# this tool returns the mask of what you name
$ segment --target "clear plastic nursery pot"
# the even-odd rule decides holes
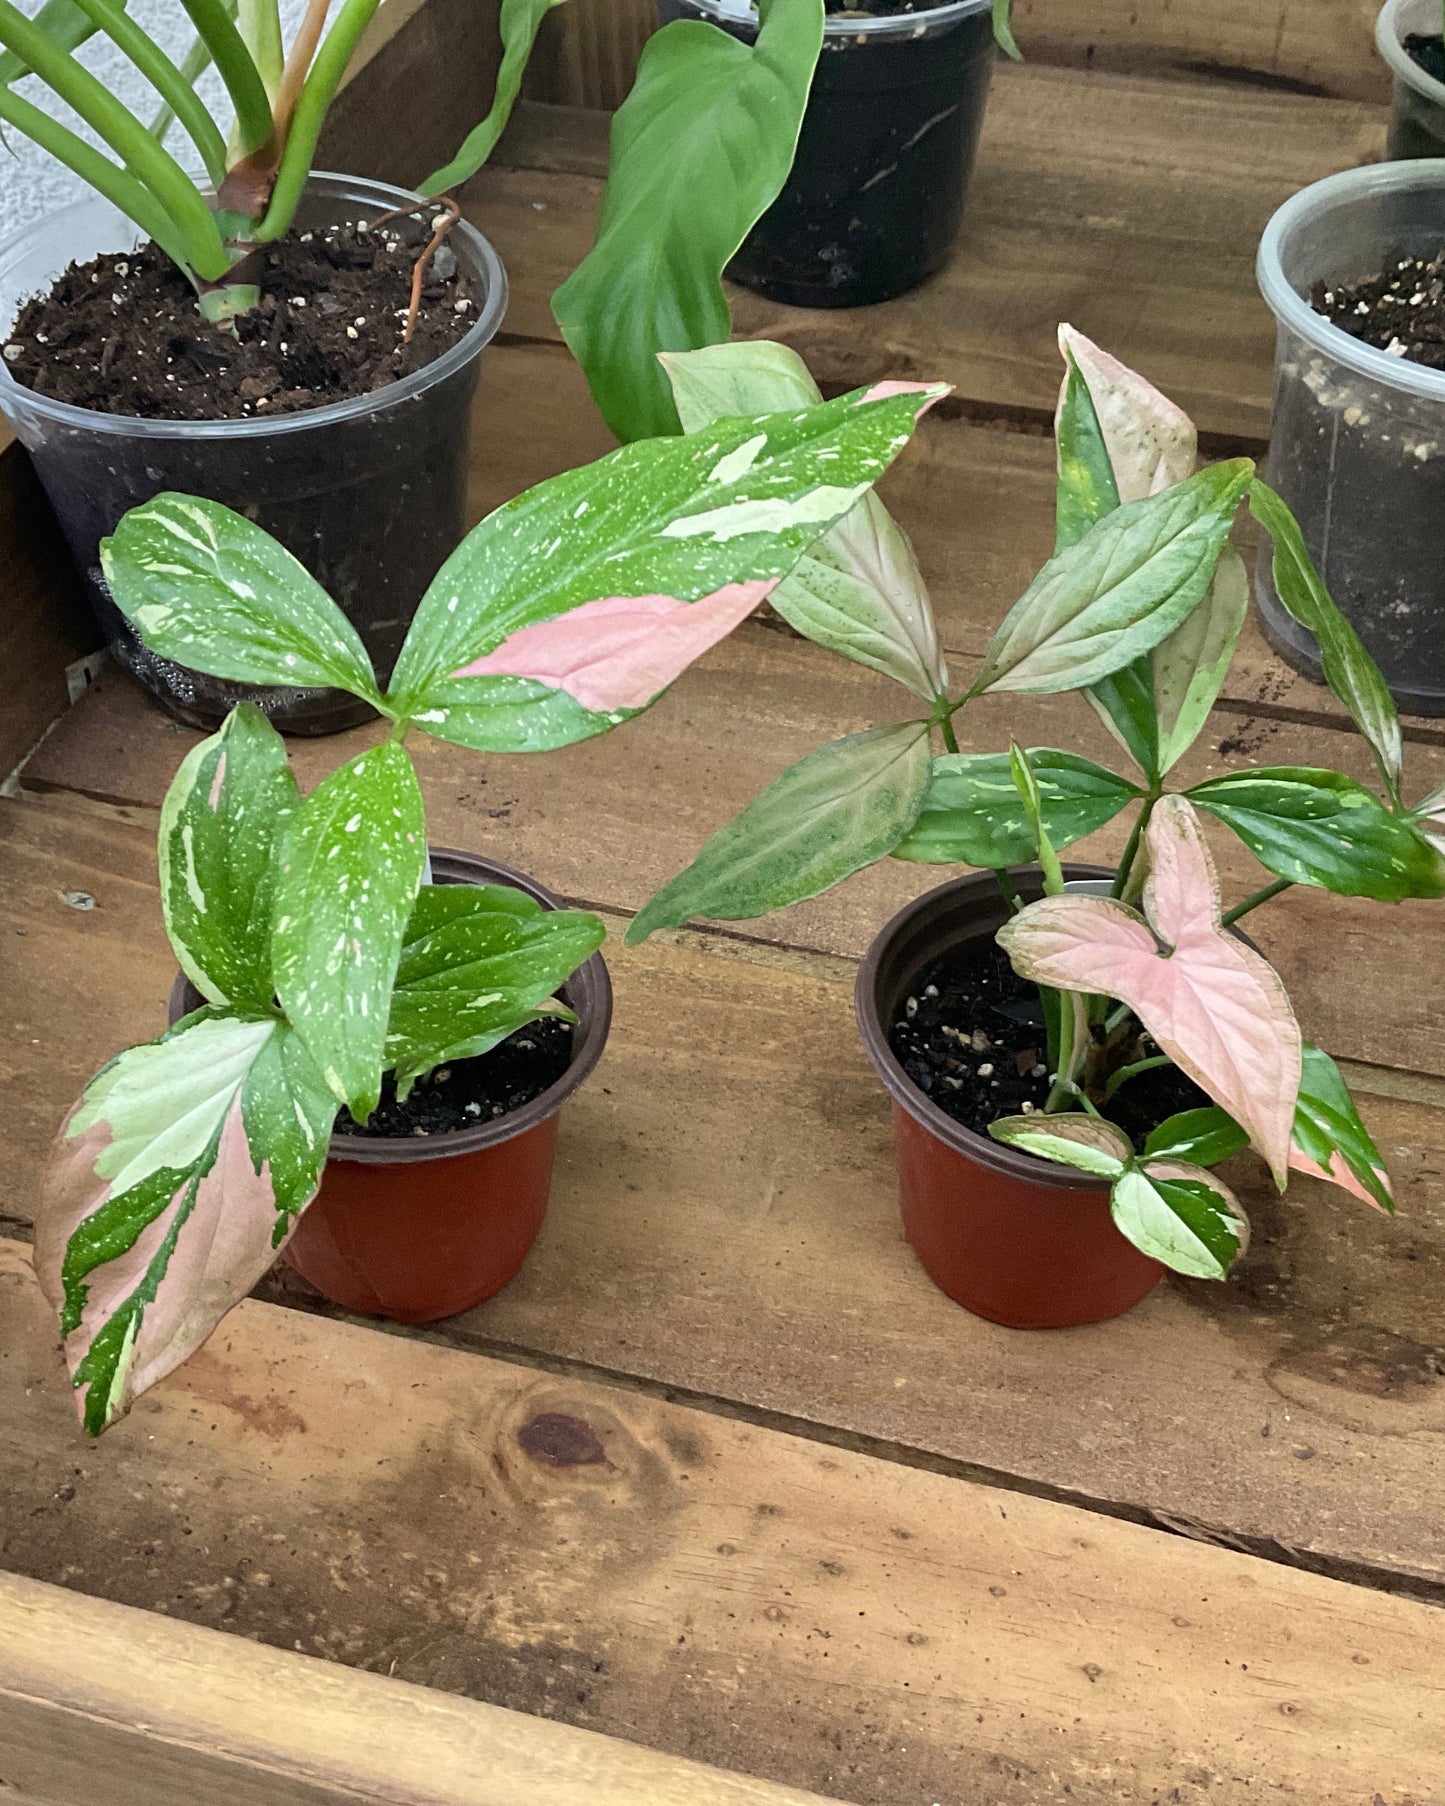
[[[1445,517],[1445,373],[1366,346],[1317,313],[1308,300],[1315,285],[1346,283],[1376,274],[1401,255],[1436,256],[1445,250],[1445,160],[1429,159],[1367,167],[1332,176],[1294,195],[1270,220],[1258,253],[1258,283],[1279,324],[1268,478],[1292,509],[1327,588],[1358,631],[1402,708],[1427,715],[1445,715],[1445,562],[1440,549],[1440,523]],[[1285,612],[1274,592],[1266,540],[1257,566],[1256,591],[1267,639],[1288,662],[1318,680],[1322,673],[1313,638]]]
[[[929,892],[901,910],[874,940],[860,968],[855,989],[856,1015],[865,1050],[892,1098],[901,1213],[907,1237],[932,1281],[953,1300],[992,1322],[1019,1329],[1063,1328],[1111,1319],[1140,1303],[1163,1277],[1163,1266],[1139,1252],[1112,1224],[1108,1184],[976,1134],[944,1113],[910,1080],[890,1049],[889,1028],[923,971],[946,952],[975,941],[991,941],[1010,913],[992,873],[968,875]],[[1013,872],[1022,898],[1031,901],[1043,893],[1036,867]],[[1065,866],[1069,879],[1108,878],[1101,867]]]
[[[496,252],[470,225],[460,221],[447,239],[477,291],[477,319],[465,336],[429,366],[371,394],[270,420],[251,417],[199,422],[151,420],[102,413],[55,400],[17,383],[0,361],[0,406],[33,459],[104,632],[119,662],[176,716],[193,725],[213,729],[239,699],[253,700],[287,733],[332,733],[369,717],[366,704],[329,688],[256,690],[194,673],[146,650],[111,600],[98,566],[98,546],[128,509],[165,490],[199,494],[243,513],[281,540],[351,617],[382,677],[389,673],[425,587],[463,534],[471,404],[481,352],[496,332],[506,305],[506,279]],[[54,210],[0,244],[0,338],[25,300],[46,290],[70,264],[136,245],[137,229],[109,204],[94,196]],[[366,219],[408,204],[433,210],[408,192],[378,183],[317,173],[312,177],[296,219],[301,230]]]
[[[1438,0],[1388,0],[1376,18],[1376,43],[1393,76],[1392,107],[1386,154],[1391,159],[1433,158],[1445,155],[1445,84],[1431,76],[1405,49],[1406,40],[1415,35],[1440,37],[1442,30],[1442,8]]]
[[[578,1018],[570,1067],[554,1085],[517,1111],[474,1127],[413,1139],[333,1135],[319,1193],[303,1214],[283,1254],[286,1261],[329,1299],[350,1311],[412,1324],[453,1316],[489,1298],[517,1275],[541,1228],[548,1202],[560,1110],[594,1070],[607,1040],[612,1010],[611,982],[601,954],[594,954],[571,978],[560,994]],[[433,881],[440,883],[502,883],[521,889],[551,909],[557,900],[537,883],[504,865],[465,853],[435,848],[431,854]],[[203,1001],[182,977],[171,996],[172,1021]]]
[[[892,15],[829,14],[792,171],[777,201],[756,226],[729,267],[729,277],[777,302],[810,307],[847,307],[881,302],[913,289],[942,267],[957,236],[983,121],[996,54],[988,0],[954,0],[947,4]],[[660,0],[661,18],[706,18],[748,42],[758,30],[750,0]]]

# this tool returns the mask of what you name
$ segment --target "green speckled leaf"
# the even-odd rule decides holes
[[[1011,771],[1009,755],[1001,754],[946,754],[933,759],[931,780],[920,813],[912,829],[893,850],[896,858],[923,863],[960,863],[995,869],[1034,860],[1038,849]],[[1044,827],[1056,852],[1103,826],[1141,794],[1134,786],[1086,758],[1062,751],[1039,747],[1028,751],[1028,763],[1038,786]]]

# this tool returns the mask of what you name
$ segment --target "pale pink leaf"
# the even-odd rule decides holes
[[[453,673],[454,680],[500,674],[526,678],[569,693],[582,707],[599,714],[645,707],[692,663],[749,615],[772,592],[777,579],[732,583],[691,604],[663,594],[593,600],[547,621],[521,628],[490,652]]]
[[[1197,455],[1197,431],[1188,416],[1149,382],[1064,322],[1059,325],[1058,338],[1066,363],[1071,355],[1086,383],[1100,423],[1121,502],[1140,500],[1192,475]],[[1067,374],[1060,394],[1060,411],[1067,388]]]
[[[1002,928],[998,937],[1019,972],[1041,984],[1070,991],[1107,995],[1128,1004],[1164,1052],[1243,1126],[1280,1185],[1284,1183],[1302,1067],[1302,1039],[1282,983],[1267,962],[1220,926],[1217,879],[1193,809],[1183,797],[1166,797],[1156,806],[1147,835],[1150,875],[1143,894],[1147,920],[1118,901],[1075,896],[1049,897],[1029,906]]]
[[[1376,1198],[1352,1171],[1339,1150],[1332,1152],[1328,1169],[1295,1145],[1291,1146],[1289,1163],[1291,1169],[1338,1186],[1383,1215],[1387,1214]],[[1381,1171],[1382,1181],[1388,1182],[1388,1174]]]

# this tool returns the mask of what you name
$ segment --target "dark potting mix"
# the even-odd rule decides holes
[[[951,951],[919,973],[890,1028],[890,1046],[910,1080],[951,1118],[984,1136],[993,1120],[1043,1109],[1051,1089],[1043,1014],[1037,986],[1015,973],[1005,952],[992,941],[981,941]],[[1182,1072],[1172,1066],[1153,1069],[1125,1082],[1110,1101],[1106,1114],[1128,1135],[1139,1153],[1149,1132],[1176,1112],[1209,1106],[1210,1098]],[[1151,1042],[1145,1052],[1158,1052]]]
[[[201,320],[192,286],[167,256],[152,245],[70,266],[48,293],[25,302],[0,353],[16,381],[38,393],[95,411],[149,419],[212,420],[290,414],[367,394],[427,366],[463,337],[476,320],[481,298],[444,239],[427,265],[417,321],[411,340],[403,343],[415,264],[433,234],[430,221],[404,217],[364,231],[365,221],[296,233],[265,249],[258,273],[261,305],[234,321],[234,330]]]
[[[422,1137],[478,1126],[522,1108],[557,1082],[571,1065],[574,1025],[555,1018],[544,1018],[517,1031],[486,1054],[445,1064],[417,1081],[404,1102],[398,1102],[393,1074],[385,1074],[380,1103],[365,1125],[359,1127],[346,1109],[340,1111],[334,1125],[337,1133],[372,1138]]]
[[[1403,41],[1403,47],[1407,55],[1428,75],[1437,81],[1445,83],[1445,42],[1439,32],[1407,34]]]
[[[1445,246],[1431,259],[1403,252],[1391,255],[1381,272],[1349,284],[1316,283],[1310,295],[1313,307],[1343,331],[1375,349],[1436,369],[1445,369],[1445,251]]]

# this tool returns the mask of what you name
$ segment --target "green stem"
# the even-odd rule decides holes
[[[189,275],[188,248],[184,233],[149,189],[94,148],[30,102],[0,84],[0,121],[16,128],[80,177],[87,185],[113,204]]]
[[[269,103],[273,106],[278,92],[285,59],[278,0],[240,0],[235,16],[239,34],[253,60],[266,91]]]
[[[1141,843],[1157,800],[1157,796],[1148,796],[1137,816],[1117,871],[1111,894],[1116,899],[1121,899],[1126,895]]]
[[[194,85],[211,65],[210,51],[203,41],[197,36],[179,67],[183,79]],[[159,142],[164,142],[176,117],[175,110],[168,104],[162,104],[149,122],[148,130]]]
[[[95,27],[71,0],[45,0],[45,4],[33,16],[31,21],[58,50],[68,53],[80,47],[94,35]],[[10,85],[30,73],[30,67],[23,58],[10,51],[5,51],[0,57],[0,85]]]
[[[222,134],[183,72],[114,0],[75,0],[88,17],[110,38],[162,97],[191,139],[201,157],[212,183],[218,186],[225,174],[225,146]]]
[[[1269,885],[1252,894],[1224,914],[1222,918],[1222,926],[1229,927],[1243,916],[1292,886],[1292,881],[1284,878],[1279,878]]]
[[[1107,1016],[1104,1024],[1106,1035],[1112,1035],[1132,1014],[1131,1006],[1120,1003]]]
[[[944,714],[938,723],[946,749],[950,754],[957,754],[961,751],[950,715]]]
[[[285,235],[292,222],[311,169],[312,158],[331,103],[355,51],[381,0],[343,0],[343,5],[319,49],[308,74],[292,120],[268,210],[253,234],[255,242],[271,242]]]
[[[1009,872],[1006,868],[992,868],[994,877],[1005,900],[1014,913],[1019,912],[1023,906],[1021,898]]]
[[[269,97],[257,66],[222,0],[180,0],[196,30],[207,47],[234,107],[242,155],[250,155],[271,141],[274,129]]]
[[[1159,1054],[1118,1069],[1109,1079],[1104,1089],[1103,1100],[1106,1104],[1128,1079],[1137,1075],[1173,1063],[1168,1055]]]
[[[1074,1095],[1073,1072],[1076,1056],[1075,1032],[1077,1025],[1077,1012],[1072,1003],[1072,993],[1061,993],[1059,1019],[1059,1052],[1054,1082],[1044,1107],[1046,1113],[1053,1113],[1059,1110],[1067,1099]]]

